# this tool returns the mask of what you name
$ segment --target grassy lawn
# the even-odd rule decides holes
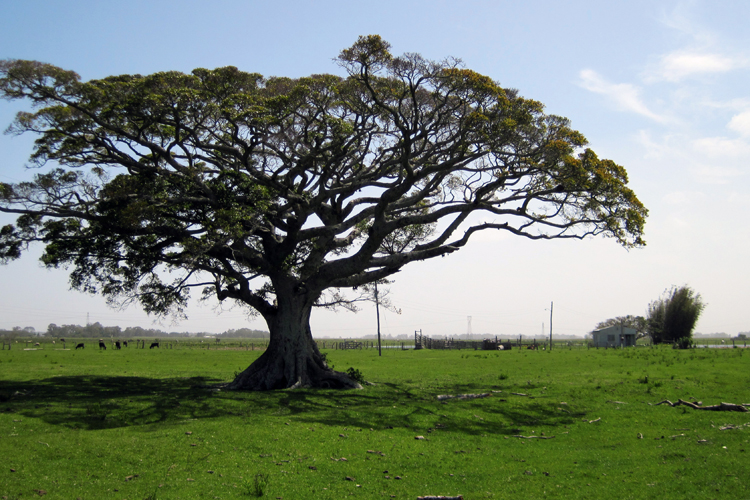
[[[0,498],[128,499],[257,498],[307,499],[376,498],[416,499],[418,495],[463,495],[465,499],[503,498],[750,498],[750,413],[703,411],[648,403],[693,398],[708,404],[750,402],[750,353],[742,349],[697,349],[684,351],[643,347],[622,350],[484,351],[415,351],[385,350],[379,359],[375,350],[326,352],[338,371],[355,366],[372,384],[359,391],[286,391],[263,393],[233,393],[210,388],[214,384],[229,381],[236,370],[243,369],[261,352],[196,348],[99,350],[58,350],[48,345],[43,350],[25,351],[18,347],[0,352]],[[439,400],[438,395],[490,393],[484,398]]]

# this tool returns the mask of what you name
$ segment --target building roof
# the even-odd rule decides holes
[[[593,331],[592,334],[606,334],[629,335],[636,335],[638,331],[634,328],[621,326],[619,325],[615,325]]]

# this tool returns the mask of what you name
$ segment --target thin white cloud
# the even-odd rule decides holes
[[[750,203],[750,195],[743,193],[739,193],[735,191],[731,193],[727,199],[728,203],[735,204],[746,206]]]
[[[743,173],[741,169],[731,167],[710,165],[700,165],[691,169],[691,175],[699,182],[703,184],[724,185],[728,184],[737,178],[743,175]]]
[[[670,205],[681,205],[694,204],[705,199],[705,194],[700,192],[694,192],[681,191],[677,192],[672,192],[665,195],[664,194],[663,201]]]
[[[669,52],[655,58],[644,73],[644,80],[649,83],[662,81],[677,82],[690,78],[726,73],[733,70],[750,66],[750,59],[744,54],[745,48],[733,49],[721,32],[707,27],[695,8],[697,2],[691,1],[678,2],[672,11],[663,15],[661,22],[674,31],[677,36],[682,39],[682,48]]]
[[[690,173],[691,180],[701,185],[727,185],[748,174],[748,164],[747,159],[750,155],[750,142],[743,139],[733,139],[725,137],[712,137],[690,138],[684,135],[666,135],[654,138],[648,131],[640,131],[634,138],[640,144],[644,159],[658,162],[666,168],[676,168]],[[661,198],[664,202],[673,205],[683,205],[698,202],[705,195],[700,192],[687,190],[667,193]]]
[[[678,50],[661,56],[656,64],[651,67],[647,72],[644,79],[648,82],[661,81],[678,82],[688,77],[728,72],[732,70],[747,66],[747,59],[739,57],[732,57],[725,55],[698,50]]]
[[[668,220],[668,224],[674,229],[679,229],[677,230],[683,229],[690,228],[689,222],[685,218],[672,214]]]
[[[635,113],[646,117],[658,122],[666,122],[666,118],[651,111],[643,101],[640,95],[640,89],[630,84],[624,83],[611,83],[605,79],[595,71],[590,69],[583,69],[579,75],[581,80],[580,85],[587,90],[605,96],[614,103],[621,110]]]
[[[736,98],[724,100],[718,100],[707,98],[702,98],[698,99],[699,96],[695,96],[695,91],[690,94],[686,94],[692,99],[692,102],[709,109],[713,109],[722,110],[727,109],[733,111],[740,109],[750,109],[750,98]]]
[[[709,45],[715,43],[716,35],[702,24],[694,21],[695,16],[694,9],[696,2],[693,0],[678,2],[672,10],[663,14],[661,21],[664,25],[692,39],[694,43],[699,43],[703,45]]]
[[[634,135],[635,139],[641,146],[644,158],[657,159],[673,158],[679,155],[680,149],[672,144],[681,144],[686,138],[679,136],[663,136],[660,141],[653,138],[651,133],[646,130],[640,130]]]
[[[750,144],[744,140],[740,139],[732,139],[725,137],[706,137],[697,139],[692,142],[692,147],[694,151],[704,157],[727,159],[744,159],[750,157]]]
[[[750,110],[734,115],[730,121],[727,126],[730,130],[734,131],[744,137],[750,137]]]

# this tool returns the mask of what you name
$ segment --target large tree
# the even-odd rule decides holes
[[[6,98],[30,100],[36,110],[19,113],[9,132],[38,134],[31,160],[35,166],[51,165],[28,182],[0,185],[0,211],[19,214],[16,224],[1,228],[0,255],[5,261],[17,258],[30,242],[43,242],[46,266],[71,268],[71,286],[84,292],[101,293],[113,302],[136,301],[150,314],[181,314],[192,287],[200,287],[204,294],[250,306],[266,320],[270,331],[269,349],[230,384],[231,388],[257,390],[296,387],[357,387],[346,375],[329,369],[314,343],[309,324],[312,308],[352,304],[368,285],[391,276],[408,263],[443,256],[461,248],[479,231],[498,230],[534,240],[608,235],[626,247],[641,246],[646,210],[627,186],[626,169],[587,150],[585,136],[571,129],[566,118],[544,114],[542,105],[466,68],[457,60],[429,61],[414,53],[395,58],[381,37],[368,35],[340,54],[337,60],[345,76],[323,74],[297,79],[264,77],[230,67],[142,75],[125,75],[84,82],[74,73],[40,62],[12,60],[0,64],[0,91]]]
[[[690,347],[692,343],[692,336],[695,325],[706,305],[703,301],[701,296],[688,286],[673,287],[665,291],[661,298],[651,302],[648,307],[648,311],[646,320],[647,332],[651,337],[653,343],[672,343],[681,348]]]

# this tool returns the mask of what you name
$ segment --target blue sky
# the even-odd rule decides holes
[[[745,312],[750,301],[750,225],[746,211],[750,203],[750,33],[750,5],[743,1],[613,1],[391,1],[369,2],[321,0],[317,2],[199,1],[76,2],[33,1],[0,3],[0,58],[41,60],[78,72],[84,80],[111,75],[234,65],[246,71],[293,77],[340,71],[332,59],[361,35],[378,33],[392,44],[394,53],[418,52],[433,60],[455,55],[471,68],[546,104],[548,112],[568,117],[599,155],[627,167],[632,187],[650,211],[644,249],[625,251],[610,240],[532,242],[487,234],[450,257],[408,266],[397,276],[390,295],[403,314],[384,314],[383,333],[395,335],[421,329],[432,336],[465,333],[471,315],[473,332],[504,336],[531,335],[549,328],[549,305],[554,300],[554,332],[582,336],[601,320],[623,314],[644,314],[648,303],[672,285],[688,284],[709,303],[696,329],[702,333],[750,331],[750,320]],[[101,298],[68,291],[66,272],[40,269],[37,248],[22,260],[0,268],[0,328],[86,322],[86,317],[107,325],[150,326],[154,321],[134,307],[114,311]],[[156,325],[167,330],[216,331],[241,327],[266,328],[260,319],[247,318],[240,310],[218,312],[213,304],[195,304],[186,321],[163,320]],[[314,312],[313,334],[336,336],[375,333],[374,311],[366,306],[359,314]],[[33,137],[0,136],[0,181],[11,182],[30,178],[31,173],[23,168]],[[0,100],[0,124],[4,129],[23,105]]]

